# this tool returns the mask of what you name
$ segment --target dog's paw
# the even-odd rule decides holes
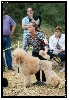
[[[63,88],[65,85],[65,80],[61,80],[59,86],[59,88]]]

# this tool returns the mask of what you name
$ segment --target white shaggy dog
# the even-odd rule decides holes
[[[52,69],[52,63],[50,61],[46,60],[41,60],[37,57],[34,57],[30,55],[25,51],[19,48],[18,47],[15,51],[14,49],[13,56],[15,57],[16,63],[21,65],[21,68],[22,72],[24,75],[25,76],[24,83],[26,87],[29,87],[31,82],[31,76],[32,74],[36,74],[39,70],[43,70],[45,74],[46,78],[46,79],[49,83],[50,84],[52,85],[50,86],[55,86],[55,87],[61,83],[62,82],[62,78],[61,80],[57,75]]]

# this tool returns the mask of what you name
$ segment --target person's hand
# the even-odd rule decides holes
[[[61,49],[57,51],[59,52],[60,53],[64,50]]]
[[[10,39],[12,37],[12,33],[10,33]]]
[[[30,14],[30,18],[32,22],[36,22],[35,21],[33,17],[33,14]]]
[[[39,55],[40,55],[44,58],[48,60],[50,60],[50,56],[47,54],[48,53],[42,50],[40,50]]]
[[[34,18],[32,17],[34,16],[29,17],[31,18],[32,22],[35,22]]]
[[[42,51],[42,54],[44,55],[48,54],[44,51]]]

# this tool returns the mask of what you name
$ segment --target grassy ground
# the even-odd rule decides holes
[[[24,81],[23,80],[24,78],[22,74],[18,75],[17,72],[18,71],[11,72],[13,71],[7,71],[5,72],[4,73],[4,77],[6,77],[7,78],[9,83],[8,86],[8,87],[3,88],[3,96],[65,96],[65,87],[62,87],[58,88],[60,87],[55,88],[50,86],[46,84],[47,85],[42,86],[34,85],[36,86],[31,85],[29,88],[25,88],[24,85]],[[36,81],[35,77],[33,74],[31,77],[31,81],[32,83]],[[61,73],[58,72],[60,71],[57,72],[59,76],[59,73],[60,75],[60,76],[64,78],[64,73],[61,74]]]

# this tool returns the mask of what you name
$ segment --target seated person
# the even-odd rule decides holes
[[[65,64],[65,34],[62,34],[62,28],[59,26],[57,26],[54,30],[54,35],[52,35],[49,39],[49,47],[51,51],[52,49],[52,52],[48,51],[50,52],[48,52],[50,56],[50,60],[51,58],[52,60],[53,54],[58,54],[58,55],[61,60],[62,64],[66,65]],[[63,70],[64,72],[64,67]]]

